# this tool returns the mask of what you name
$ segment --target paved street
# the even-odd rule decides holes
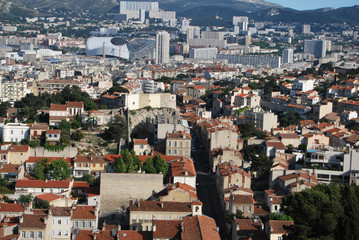
[[[197,174],[197,194],[199,198],[203,203],[203,213],[208,216],[214,218],[220,230],[221,239],[227,239],[226,232],[225,216],[223,211],[220,205],[220,200],[218,196],[214,175],[210,173],[209,174],[208,154],[199,139],[198,140],[194,134],[192,134],[192,157],[195,162],[195,166]]]

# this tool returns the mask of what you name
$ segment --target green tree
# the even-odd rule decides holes
[[[39,146],[40,146],[41,142],[41,140],[39,139],[33,139],[35,140],[30,140],[29,142],[29,146],[33,148]]]
[[[21,194],[18,200],[22,205],[24,205],[30,203],[32,200],[33,199],[32,194],[29,194],[25,195]]]
[[[1,102],[0,105],[0,116],[2,117],[6,117],[8,108],[12,107],[10,106],[12,105],[8,102]]]
[[[127,136],[127,125],[124,118],[123,118],[119,116],[115,116],[114,120],[108,124],[108,127],[101,136],[105,140],[119,142],[122,138],[126,138]]]
[[[36,179],[39,180],[44,180],[46,179],[47,171],[47,166],[49,162],[49,159],[45,159],[36,163],[34,168],[33,171]]]
[[[356,239],[359,234],[359,187],[355,185],[340,185],[332,184],[330,185],[318,185],[314,187],[295,194],[284,197],[282,207],[285,213],[293,218],[296,224],[290,227],[291,232],[286,239],[352,239]]]
[[[163,176],[166,176],[168,170],[168,166],[166,162],[160,155],[155,155],[157,156],[154,156],[153,160],[154,166],[156,170],[157,173],[161,173],[162,171]]]
[[[64,133],[70,134],[71,128],[71,124],[65,120],[62,120],[60,124],[59,125],[59,129],[61,130],[61,134],[66,134]]]
[[[66,180],[70,177],[72,170],[71,172],[71,168],[69,165],[65,160],[61,159],[57,161],[56,160],[52,161],[52,162],[48,167],[48,172],[51,177],[57,180]]]
[[[84,135],[82,131],[81,130],[77,130],[71,134],[71,138],[75,141],[79,141],[84,138]]]
[[[125,173],[127,172],[127,168],[124,162],[123,158],[119,158],[116,162],[114,167],[114,171],[118,173]]]
[[[81,179],[82,181],[86,181],[91,187],[92,184],[93,186],[94,180],[91,174],[86,173],[84,174],[83,175]]]
[[[156,168],[154,166],[154,162],[152,158],[150,157],[148,158],[147,158],[143,165],[142,170],[143,171],[146,173],[148,173],[152,174],[157,173]]]

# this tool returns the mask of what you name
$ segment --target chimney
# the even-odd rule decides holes
[[[151,231],[156,232],[156,225],[153,225],[153,230]]]
[[[161,208],[164,208],[164,205],[162,201],[161,204]]]
[[[121,225],[118,225],[117,227],[118,231],[121,231]]]
[[[185,176],[188,176],[188,171],[185,171]]]

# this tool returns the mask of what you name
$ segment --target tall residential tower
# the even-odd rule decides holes
[[[156,64],[161,63],[168,63],[169,61],[169,56],[170,40],[170,36],[168,32],[164,31],[159,31],[161,32],[157,32],[156,37],[156,56],[155,58]]]

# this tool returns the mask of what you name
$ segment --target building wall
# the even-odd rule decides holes
[[[26,124],[11,123],[6,125],[3,128],[3,141],[6,142],[15,142],[20,143],[22,139],[29,139],[30,133],[30,126],[29,126]]]
[[[15,152],[9,151],[8,158],[8,162],[11,164],[22,164],[28,159],[30,155],[30,151],[26,152]]]
[[[100,198],[101,204],[101,214],[106,216],[117,209],[121,209],[121,207],[128,207],[130,198],[147,199],[152,195],[152,191],[158,192],[163,189],[163,174],[152,174],[108,173],[103,173],[101,176],[101,186],[100,184],[101,194]]]
[[[173,183],[177,183],[178,182],[186,184],[192,186],[194,188],[196,188],[196,177],[194,176],[176,176],[174,177],[173,178]]]
[[[166,139],[166,155],[174,156],[178,156],[191,157],[191,139],[175,138],[168,138],[170,139]]]
[[[71,238],[71,227],[72,227],[71,223],[70,216],[55,216],[49,215],[49,223],[51,223],[51,238],[49,239],[55,240],[59,240],[66,239],[70,240]]]
[[[152,221],[153,219],[160,220],[179,220],[183,217],[190,215],[193,212],[164,212],[138,211],[130,211],[130,230],[151,231],[152,229]]]

